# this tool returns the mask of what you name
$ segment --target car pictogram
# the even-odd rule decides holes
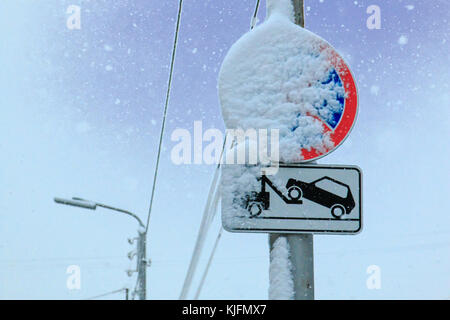
[[[287,204],[294,204],[301,205],[304,199],[308,200],[330,209],[331,215],[335,218],[339,219],[352,211],[355,206],[355,202],[349,186],[339,181],[326,176],[309,183],[299,180],[293,179],[289,179],[286,185],[287,194],[283,194],[264,174],[260,179],[261,183],[261,192],[254,191],[247,193],[241,201],[244,201],[241,204],[248,212],[251,218],[257,217],[265,210],[270,209],[270,193],[266,191],[266,185],[269,185],[274,192]],[[321,185],[325,183],[328,185],[328,190]],[[339,191],[345,195],[338,195]]]
[[[286,185],[288,196],[291,200],[297,200],[306,199],[331,209],[331,214],[336,218],[340,218],[346,214],[350,214],[355,206],[355,202],[350,189],[348,185],[326,176],[309,183],[293,179],[289,179]],[[346,196],[340,196],[331,189],[340,189],[345,191]],[[317,185],[322,182],[329,183],[327,184],[332,187],[326,190],[322,187]]]

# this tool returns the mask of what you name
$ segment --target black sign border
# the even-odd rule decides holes
[[[362,200],[362,172],[361,168],[355,165],[322,165],[290,164],[286,164],[280,163],[278,167],[281,168],[302,168],[331,169],[354,170],[358,171],[359,181],[359,220],[360,224],[358,229],[354,231],[321,230],[309,230],[287,229],[269,229],[247,228],[228,228],[222,225],[225,230],[230,232],[239,233],[269,233],[284,234],[282,233],[291,234],[319,234],[342,235],[355,235],[361,232],[363,228]]]

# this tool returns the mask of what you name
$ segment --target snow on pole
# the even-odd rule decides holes
[[[294,10],[292,2],[292,0],[267,0],[267,15],[269,18],[273,15],[279,15],[282,17],[286,17],[292,22],[294,22]]]
[[[218,89],[223,118],[227,129],[257,130],[262,128],[270,131],[274,129],[278,130],[279,161],[287,163],[295,163],[314,160],[329,153],[337,146],[331,131],[338,126],[347,97],[340,76],[342,60],[335,50],[323,39],[302,27],[304,23],[303,0],[267,0],[267,15],[265,21],[246,33],[231,47],[224,60],[219,74]],[[269,299],[296,299],[303,300],[314,299],[313,246],[313,236],[309,234],[293,235],[270,234],[271,255]],[[227,231],[252,229],[252,219],[255,215],[246,201],[255,193],[263,192],[263,184],[258,179],[261,175],[261,166],[223,165],[222,170],[221,190],[222,198],[222,224]],[[276,178],[271,181],[283,194],[284,183]],[[234,149],[242,148],[246,142],[238,142]],[[260,207],[258,212],[263,218],[266,213]],[[272,151],[272,141],[266,145]],[[240,218],[250,216],[245,222]]]
[[[264,22],[245,34],[231,47],[224,60],[219,74],[218,89],[223,118],[227,129],[241,128],[245,130],[262,128],[279,130],[280,160],[284,162],[299,162],[312,160],[331,152],[339,141],[333,139],[333,130],[338,125],[347,98],[342,79],[337,76],[340,66],[335,63],[342,60],[334,49],[324,40],[315,34],[295,24],[294,8],[290,0],[267,0],[267,16]]]
[[[269,282],[269,300],[294,300],[294,285],[292,273],[292,267],[290,259],[290,248],[286,237],[278,237],[275,241],[272,249],[270,253]]]

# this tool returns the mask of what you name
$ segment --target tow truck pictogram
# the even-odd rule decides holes
[[[286,185],[287,195],[283,194],[272,182],[266,175],[262,175],[260,179],[261,183],[261,192],[253,191],[244,196],[243,206],[249,213],[252,218],[259,216],[265,210],[270,209],[270,193],[266,191],[266,184],[270,186],[273,191],[287,204],[294,204],[301,205],[304,201],[301,199],[306,199],[328,208],[334,218],[339,219],[346,214],[350,213],[356,205],[349,186],[339,181],[326,176],[308,183],[300,180],[293,179],[289,179]],[[326,190],[317,186],[318,182],[326,181],[332,184],[335,184],[345,188],[347,193],[346,197],[342,197],[332,192]]]

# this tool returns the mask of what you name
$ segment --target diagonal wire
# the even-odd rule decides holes
[[[189,266],[179,298],[181,300],[186,299],[188,293],[196,270],[201,252],[202,252],[207,233],[217,211],[217,207],[220,195],[218,189],[220,174],[220,168],[227,139],[225,136],[222,150],[210,187],[206,204],[204,209],[201,223]]]
[[[257,16],[259,9],[260,4],[260,0],[257,0],[255,8],[254,14],[251,20],[251,29],[253,29],[256,25],[257,20]]]
[[[102,297],[117,293],[127,290],[127,288],[122,288],[117,290],[116,290],[102,294],[91,297],[86,299],[87,300],[92,300]]]
[[[186,299],[188,293],[196,270],[200,254],[202,250],[206,235],[217,210],[217,206],[220,196],[218,192],[219,175],[221,166],[221,162],[226,145],[226,136],[225,138],[222,150],[218,164],[216,168],[210,188],[206,205],[204,211],[202,220],[194,249],[188,269],[188,271],[185,279],[183,285],[179,299]],[[202,277],[201,283],[196,293],[196,298],[198,298],[210,266],[222,232],[222,228],[221,227],[207,266]],[[252,30],[255,27],[260,4],[260,0],[257,0],[254,13],[252,17],[250,29]],[[233,141],[231,147],[232,147],[235,141]]]
[[[145,231],[146,232],[148,231],[153,202],[159,166],[161,152],[163,139],[166,120],[171,88],[175,59],[176,51],[178,42],[178,38],[180,26],[182,10],[183,0],[180,0],[178,10],[176,27],[175,31],[173,48],[172,52],[170,69],[168,82],[165,102],[163,118],[161,128],[159,142],[157,157],[152,188],[149,208],[147,221]]]
[[[222,225],[220,228],[217,236],[207,264],[202,277],[194,298],[197,301],[199,297],[204,284],[214,257],[216,251],[218,246],[219,241],[220,241],[223,230]]]

